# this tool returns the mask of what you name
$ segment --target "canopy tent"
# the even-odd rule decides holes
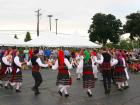
[[[83,37],[76,34],[74,35],[58,34],[57,35],[54,33],[50,33],[42,32],[44,33],[40,33],[40,36],[35,38],[28,42],[25,42],[21,40],[17,39],[16,40],[13,36],[9,35],[0,35],[0,46],[10,46],[25,47],[25,46],[30,47],[37,47],[41,46],[48,47],[84,47],[95,48],[99,48],[103,46],[97,44],[90,41],[89,41],[88,37]]]
[[[7,35],[0,35],[0,46],[16,46],[21,47],[19,46],[24,46],[25,42],[24,42],[21,40],[19,40]]]
[[[87,39],[87,38],[79,36],[73,35],[65,35],[59,34],[57,35],[53,33],[46,33],[48,34],[44,33],[46,34],[42,34],[38,37],[28,42],[26,42],[26,45],[29,46],[38,46],[53,47],[84,47],[97,48],[101,48],[102,46],[92,42]]]

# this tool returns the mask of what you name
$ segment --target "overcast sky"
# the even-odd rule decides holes
[[[138,0],[0,0],[0,30],[35,30],[36,28],[36,15],[35,11],[40,8],[42,13],[40,27],[41,30],[49,30],[49,24],[48,20],[47,15],[51,14],[53,15],[52,22],[52,30],[55,31],[55,23],[54,19],[56,18],[60,19],[58,21],[58,32],[67,33],[74,33],[87,34],[87,31],[91,23],[91,19],[94,14],[99,12],[108,14],[109,13],[113,14],[114,15],[118,18],[120,18],[123,23],[125,22],[125,16],[133,12],[137,12],[137,10],[140,10],[140,1]]]

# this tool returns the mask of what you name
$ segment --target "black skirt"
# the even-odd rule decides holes
[[[57,85],[71,85],[72,84],[72,80],[70,76],[68,75],[70,74],[62,74],[58,73],[56,84]]]

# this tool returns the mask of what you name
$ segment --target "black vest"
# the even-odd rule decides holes
[[[38,65],[38,63],[36,61],[38,57],[37,56],[33,56],[31,59],[32,66],[33,65]]]
[[[83,73],[86,72],[91,72],[92,75],[93,73],[92,66],[92,62],[90,58],[89,61],[86,63],[84,59],[83,66]]]

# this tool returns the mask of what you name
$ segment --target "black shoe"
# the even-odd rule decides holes
[[[99,78],[95,78],[95,81],[99,80],[97,79]]]
[[[129,86],[124,86],[123,89],[125,89],[129,88]]]
[[[39,95],[41,93],[39,91],[34,93],[35,95]]]
[[[122,88],[118,88],[119,91],[123,91],[123,89]]]
[[[87,91],[87,95],[90,97],[92,97],[92,94],[88,92]]]
[[[8,86],[11,88],[9,89],[13,89],[13,86],[9,83]]]
[[[8,89],[8,86],[4,86],[5,89]]]
[[[68,96],[69,98],[69,94],[65,94],[66,99]]]
[[[3,84],[0,84],[0,87],[3,87]]]
[[[59,89],[58,93],[61,97],[62,95],[62,93]]]
[[[16,93],[20,93],[21,91],[22,90],[16,89]]]
[[[80,78],[77,78],[77,80],[80,80]]]

